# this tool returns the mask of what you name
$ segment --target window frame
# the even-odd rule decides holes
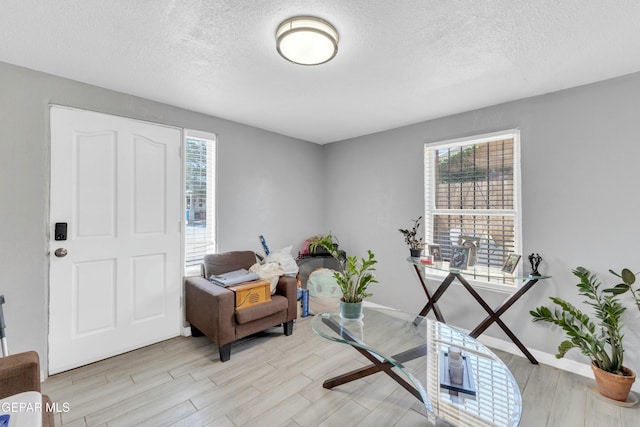
[[[217,253],[217,238],[218,234],[217,219],[217,205],[216,201],[217,191],[217,161],[218,157],[217,152],[217,135],[211,132],[188,129],[183,129],[182,164],[183,169],[182,184],[182,197],[181,212],[183,236],[182,243],[182,254],[183,272],[185,277],[201,276],[201,268],[200,264],[192,265],[187,265],[187,225],[186,213],[189,206],[187,202],[187,139],[198,140],[207,142],[207,166],[206,177],[207,181],[206,206],[206,225],[205,234],[212,237],[211,248],[205,250],[205,254]],[[201,202],[193,201],[193,206],[198,206]],[[208,167],[211,162],[213,167]]]
[[[522,234],[523,223],[522,225],[521,149],[520,130],[517,128],[506,130],[446,140],[426,142],[424,148],[424,223],[425,242],[433,242],[434,222],[434,215],[441,214],[449,214],[458,212],[463,215],[476,211],[479,215],[490,216],[508,215],[514,217],[514,253],[523,255]],[[513,209],[436,209],[435,178],[436,168],[428,165],[430,150],[446,149],[498,141],[505,139],[513,139]],[[518,288],[520,284],[518,280],[514,280],[513,283],[505,283],[499,279],[474,278],[466,276],[467,281],[474,287],[508,292],[512,292]],[[448,273],[432,269],[425,269],[425,275],[440,279]],[[514,277],[521,277],[524,258],[523,256],[514,273]]]

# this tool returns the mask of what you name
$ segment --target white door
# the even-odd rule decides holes
[[[50,251],[49,373],[53,374],[179,335],[182,316],[180,306],[181,288],[181,133],[179,129],[102,114],[53,106],[50,110],[51,136]],[[56,223],[67,223],[67,240],[55,240]]]

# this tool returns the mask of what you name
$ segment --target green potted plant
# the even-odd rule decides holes
[[[530,311],[534,322],[542,321],[551,323],[562,328],[567,336],[567,340],[561,342],[555,358],[562,358],[571,348],[577,348],[591,360],[591,366],[595,376],[599,391],[603,396],[620,401],[626,400],[636,376],[635,372],[623,366],[623,357],[624,353],[621,317],[625,309],[618,299],[615,294],[605,295],[598,278],[588,270],[582,267],[577,267],[572,273],[581,280],[577,285],[580,295],[587,298],[584,303],[592,307],[598,320],[597,324],[592,321],[588,314],[581,311],[569,302],[557,297],[550,297],[557,307],[552,311],[549,307],[541,306],[534,310]]]
[[[409,245],[411,257],[421,257],[425,244],[422,237],[418,237],[418,230],[420,226],[420,222],[422,219],[422,215],[415,220],[411,220],[415,223],[411,229],[399,229],[399,232],[405,237],[405,242]]]
[[[324,246],[320,245],[319,242],[324,242],[330,245],[337,250],[339,245],[338,239],[334,236],[329,233],[328,235],[316,235],[310,238],[308,247],[310,255],[329,255],[329,253]]]
[[[363,257],[359,259],[355,256],[341,256],[341,254],[334,245],[334,241],[332,236],[329,234],[322,239],[310,243],[310,249],[314,250],[318,247],[323,247],[334,258],[340,263],[341,271],[335,271],[334,276],[341,291],[342,295],[340,303],[341,316],[346,319],[360,319],[362,311],[362,303],[365,298],[371,296],[367,291],[368,286],[373,283],[378,283],[374,275],[376,260],[374,255],[371,250],[367,250],[367,258]]]
[[[622,279],[623,283],[618,284],[613,288],[605,289],[604,292],[611,293],[615,295],[619,295],[628,292],[630,292],[638,310],[640,310],[640,289],[633,290],[632,286],[636,280],[635,274],[628,269],[624,268],[621,273],[617,273],[613,270],[609,270],[609,272],[618,277]]]

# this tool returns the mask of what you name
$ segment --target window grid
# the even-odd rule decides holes
[[[187,274],[197,274],[205,254],[215,252],[215,172],[215,144],[214,135],[210,135],[211,139],[191,137],[188,131],[185,141],[185,203],[185,269]]]
[[[428,243],[439,245],[444,261],[450,260],[453,246],[459,245],[458,238],[462,236],[480,238],[477,266],[501,269],[508,254],[520,252],[518,195],[519,189],[519,143],[517,130],[498,134],[436,144],[425,144],[425,239]],[[513,285],[513,280],[499,281],[504,284]]]

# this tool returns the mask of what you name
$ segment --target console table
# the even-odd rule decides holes
[[[445,324],[425,318],[416,323],[415,315],[389,309],[364,307],[362,320],[343,320],[338,313],[319,313],[312,319],[311,326],[315,333],[328,340],[349,345],[369,360],[372,364],[324,381],[323,387],[329,389],[382,371],[425,404],[429,425],[441,425],[436,422],[442,421],[454,426],[518,426],[522,410],[522,400],[518,385],[507,366],[488,349],[469,336]],[[473,384],[473,392],[452,388],[446,379],[447,350],[452,346],[460,348],[469,368],[467,374]]]
[[[437,305],[438,301],[455,280],[462,284],[465,288],[489,315],[468,334],[475,339],[482,334],[494,321],[507,335],[529,360],[532,364],[539,364],[535,358],[500,318],[511,306],[535,284],[540,280],[547,279],[552,276],[534,276],[530,275],[518,276],[502,272],[498,269],[479,267],[472,267],[466,270],[462,270],[450,268],[448,262],[437,262],[430,265],[421,263],[419,259],[410,257],[406,260],[413,265],[427,298],[427,303],[420,312],[417,321],[428,314],[432,309],[437,320],[441,322],[446,323],[441,311]],[[512,280],[516,282],[524,281],[522,285],[518,287],[514,286],[514,292],[495,310],[490,307],[471,284],[464,277],[487,279]],[[421,268],[447,273],[445,277],[432,295],[426,285]]]

